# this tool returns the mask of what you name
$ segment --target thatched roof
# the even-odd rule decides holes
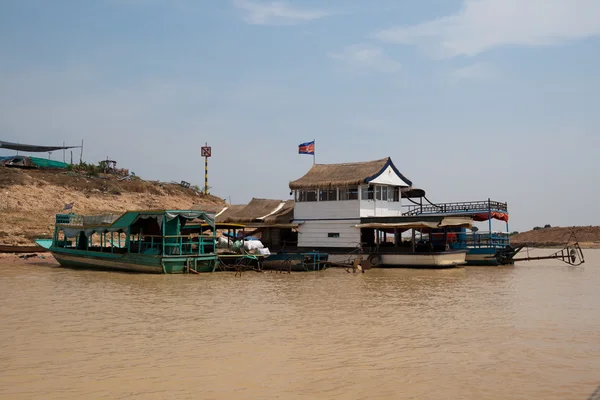
[[[234,205],[230,206],[217,216],[217,221],[224,223],[239,223],[243,224],[258,223],[262,223],[274,225],[277,224],[289,223],[293,218],[293,210],[294,204],[292,200],[285,201],[281,200],[265,199],[260,199],[254,198],[246,205]]]
[[[290,224],[294,217],[294,200],[289,200],[284,203],[283,207],[273,214],[263,219],[265,224]]]
[[[247,205],[228,205],[217,213],[216,219],[218,222],[227,223],[231,223],[233,222],[228,219],[233,216],[235,215]]]
[[[363,184],[383,173],[388,166],[391,166],[398,176],[410,186],[412,186],[412,182],[405,178],[397,169],[392,162],[390,157],[372,161],[336,164],[314,164],[312,168],[302,177],[294,181],[290,182],[289,186],[291,190],[304,188],[307,189],[328,188],[352,186]]]
[[[198,204],[194,204],[189,208],[192,210],[198,210],[217,213],[221,211],[224,207],[223,205],[219,204],[206,204],[200,203]]]

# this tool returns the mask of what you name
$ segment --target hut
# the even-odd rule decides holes
[[[362,218],[385,217],[398,217],[402,215],[402,198],[411,192],[412,182],[399,172],[390,157],[372,161],[336,164],[316,164],[303,176],[289,184],[295,199],[293,214],[293,222],[298,224],[298,247],[303,249],[318,248],[352,248],[367,240],[361,237],[361,230],[355,228]]]
[[[247,205],[232,205],[225,207],[222,211],[218,213],[216,218],[218,223],[223,223],[242,224],[246,226],[246,235],[259,235],[264,245],[272,250],[278,250],[285,247],[295,247],[297,243],[297,234],[296,229],[299,225],[292,222],[293,218],[294,204],[293,200],[284,201],[282,200],[253,198]]]

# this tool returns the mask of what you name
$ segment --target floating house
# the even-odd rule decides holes
[[[305,175],[289,184],[294,196],[294,222],[298,224],[298,251],[320,250],[333,256],[337,254],[341,256],[355,249],[367,254],[369,265],[387,267],[424,267],[429,268],[452,267],[465,264],[467,249],[450,249],[445,240],[433,246],[432,242],[422,240],[424,230],[429,234],[433,230],[445,232],[450,228],[471,227],[472,219],[467,217],[427,216],[405,216],[403,212],[403,199],[424,196],[424,191],[414,188],[411,181],[403,175],[389,157],[373,161],[336,164],[315,164]],[[402,242],[402,233],[412,231],[410,241]]]
[[[357,247],[365,239],[361,237],[361,231],[355,227],[363,218],[382,217],[400,217],[402,213],[402,198],[410,193],[412,182],[402,174],[389,157],[374,161],[336,164],[315,164],[305,175],[289,184],[294,196],[293,222],[298,224],[298,247],[309,249],[316,247],[341,248]]]
[[[491,219],[506,221],[508,231],[508,212],[506,203],[488,200],[484,201],[434,204],[427,199],[424,190],[413,187],[411,181],[403,175],[389,157],[374,161],[337,164],[316,164],[302,177],[289,183],[295,199],[293,222],[298,224],[298,251],[309,251],[317,249],[331,253],[338,253],[359,247],[369,255],[372,264],[384,264],[424,266],[460,265],[465,263],[482,264],[496,264],[501,255],[510,249],[507,233],[491,233]],[[490,221],[490,232],[468,232],[474,221]],[[403,241],[402,234],[411,231],[411,235]],[[430,257],[426,258],[424,253],[428,253]]]

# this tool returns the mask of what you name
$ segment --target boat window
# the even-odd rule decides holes
[[[337,189],[321,189],[319,192],[319,201],[337,201]]]
[[[361,189],[361,199],[364,200],[373,200],[374,198],[374,190],[373,186],[362,186]]]
[[[340,233],[328,233],[328,238],[338,238],[340,237]]]
[[[310,202],[317,201],[317,191],[315,190],[300,190],[298,191],[297,200],[299,202]]]

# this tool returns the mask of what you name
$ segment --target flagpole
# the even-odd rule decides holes
[[[313,139],[313,165],[316,164],[315,158],[316,150],[316,139]]]

